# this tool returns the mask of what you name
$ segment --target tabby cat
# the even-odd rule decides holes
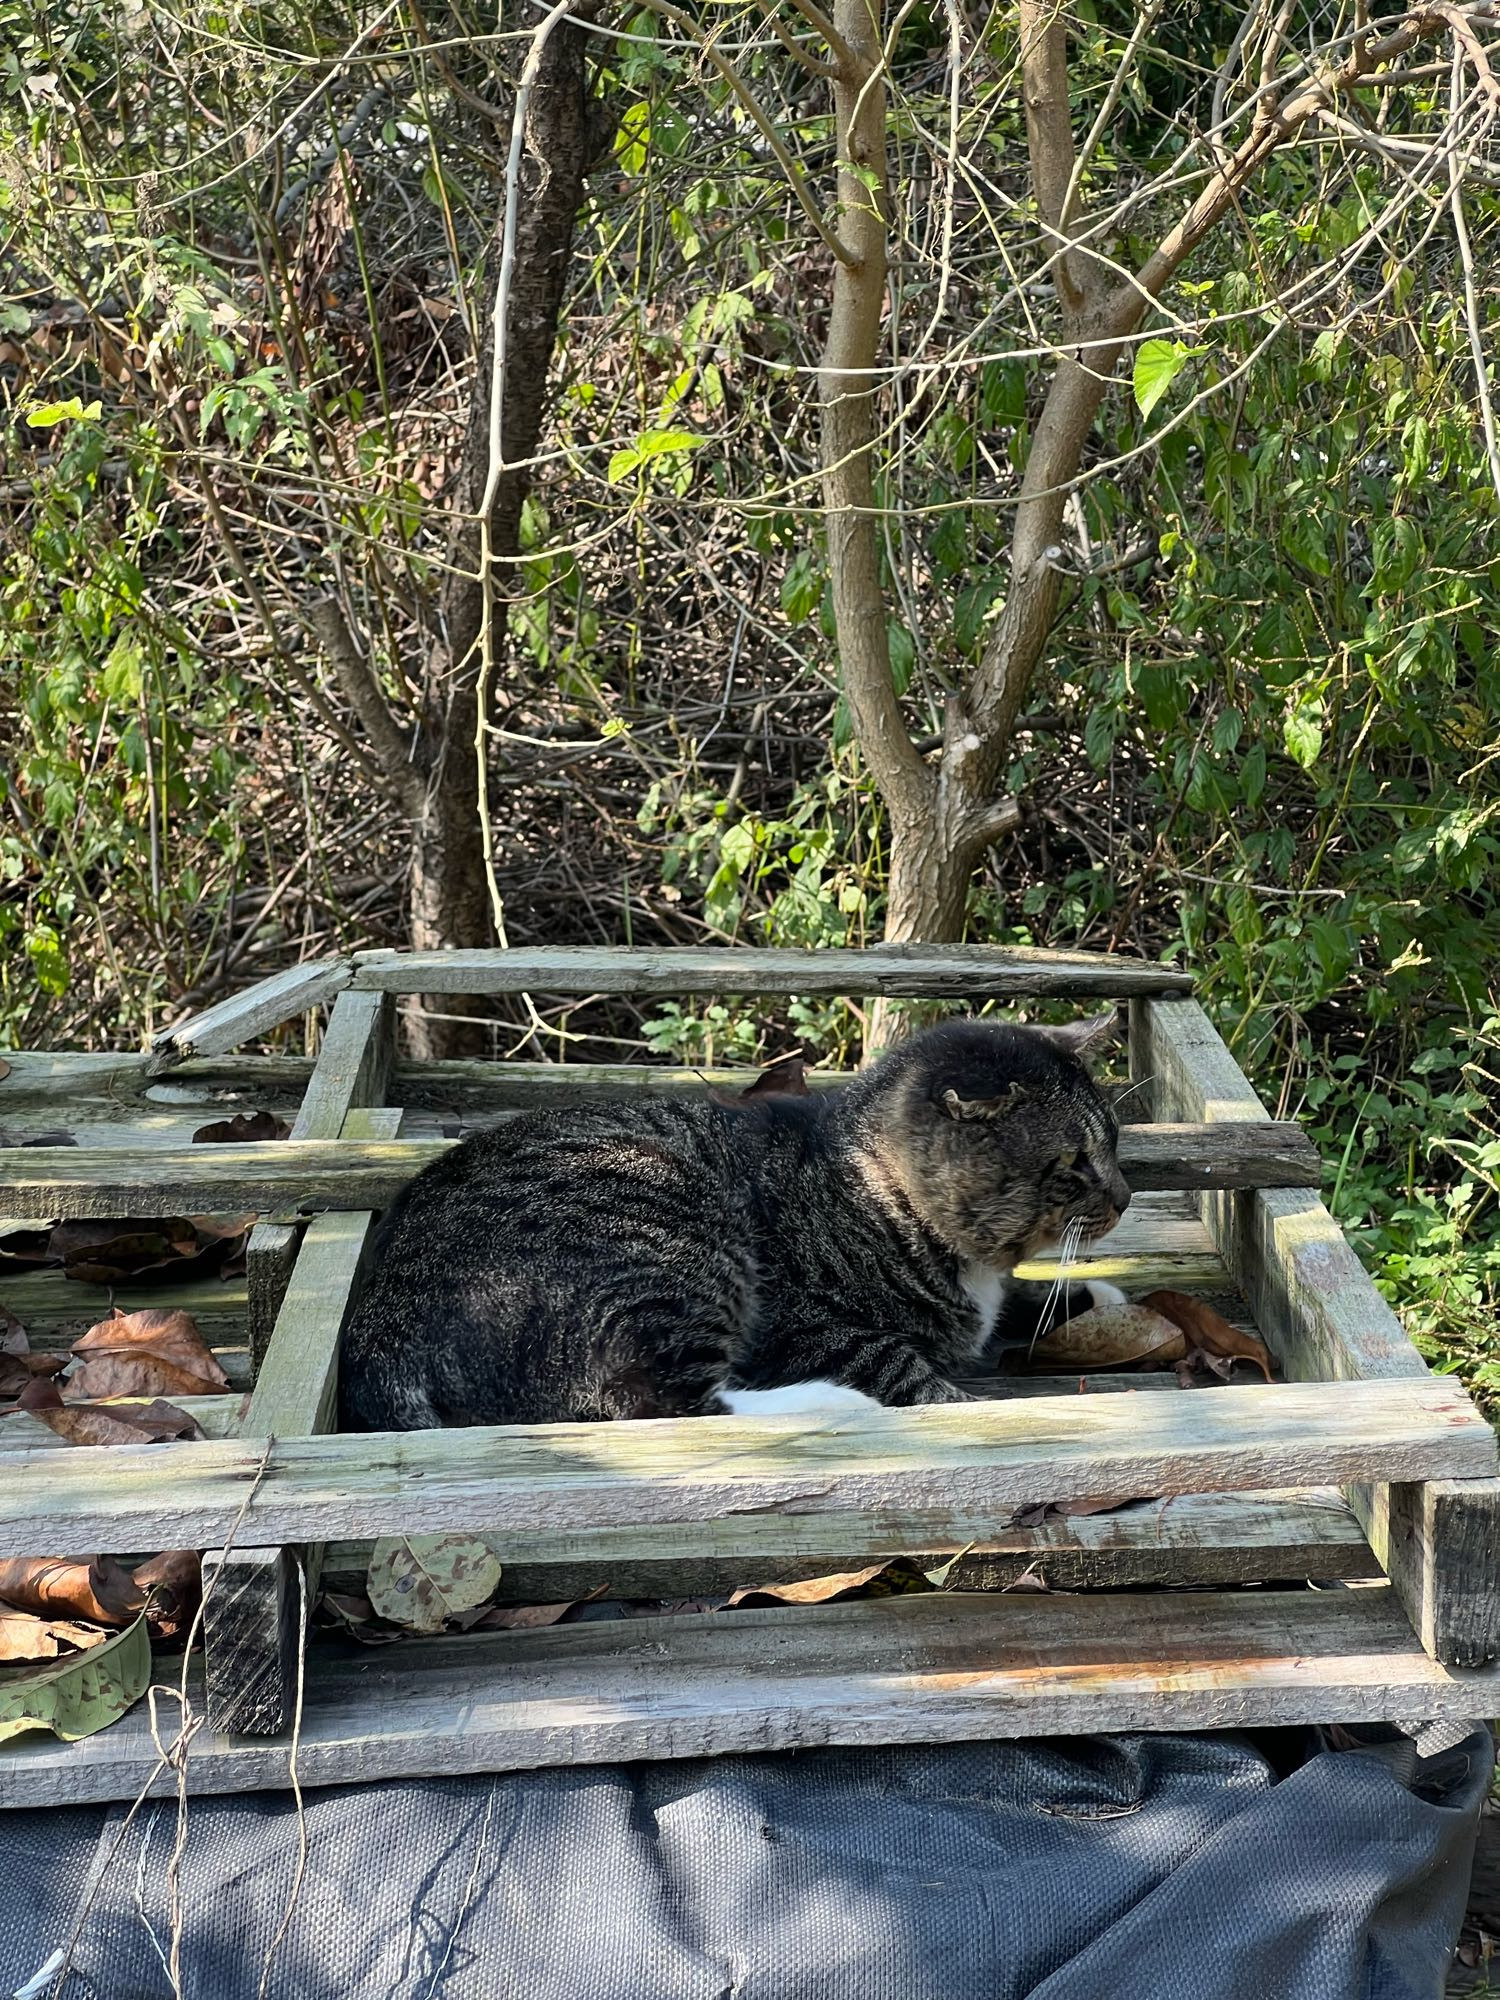
[[[1071,1236],[1091,1241],[1115,1226],[1130,1197],[1115,1160],[1116,1121],[1081,1057],[1114,1028],[1109,1017],[1055,1029],[956,1020],[911,1037],[840,1089],[811,1095],[756,1094],[738,1101],[657,1097],[536,1111],[469,1138],[415,1178],[379,1230],[374,1268],[345,1335],[341,1396],[345,1427],[381,1429],[931,1403],[964,1398],[956,1382],[993,1344],[1032,1340],[1048,1289],[1012,1279],[1014,1266]],[[1080,1307],[1122,1297],[1098,1282],[1072,1288]]]

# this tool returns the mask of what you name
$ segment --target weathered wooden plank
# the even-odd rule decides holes
[[[1254,1194],[1208,1194],[1201,1199],[1204,1220],[1288,1375],[1305,1380],[1421,1380],[1429,1372],[1324,1205],[1313,1196],[1264,1190]],[[1500,1655],[1500,1484],[1485,1475],[1476,1480],[1444,1480],[1419,1487],[1385,1484],[1352,1492],[1349,1496],[1425,1645],[1445,1662],[1472,1666]],[[1133,1060],[1154,1076],[1155,1109],[1174,1115],[1221,1121],[1265,1122],[1269,1116],[1196,1001],[1151,1001],[1133,1005]]]
[[[399,1130],[399,1114],[376,1131],[346,1132],[346,1117],[352,1108],[382,1104],[396,1049],[394,996],[344,991],[336,997],[319,1055],[290,1136],[295,1141],[346,1136],[394,1138]],[[247,1251],[250,1345],[257,1362],[265,1350],[295,1261],[298,1231],[295,1225],[261,1221],[252,1232]]]
[[[627,948],[614,947],[420,951],[362,951],[354,954],[353,985],[402,992],[510,993],[536,991],[564,994],[819,993],[921,997],[1124,996],[1192,991],[1192,975],[1162,965],[1092,953],[978,945],[885,945],[862,950],[782,950],[730,947]]]
[[[295,1701],[296,1670],[315,1583],[303,1580],[298,1551],[278,1546],[208,1551],[203,1560],[204,1697],[209,1719],[216,1730],[259,1736],[273,1735],[291,1724]]]
[[[159,1149],[149,1155],[149,1171],[131,1176],[124,1156],[114,1149],[30,1148],[0,1154],[0,1205],[16,1217],[161,1215],[205,1210],[275,1212],[386,1207],[409,1179],[446,1150],[454,1140],[369,1142],[308,1139],[278,1143]],[[1306,1165],[1307,1141],[1295,1127],[1271,1125],[1239,1132],[1229,1140],[1218,1127],[1178,1125],[1125,1127],[1117,1152],[1123,1174],[1135,1189],[1280,1185],[1316,1170]]]
[[[1028,1571],[1058,1589],[1376,1577],[1381,1571],[1356,1520],[1336,1490],[1324,1487],[1269,1494],[1198,1494],[1145,1502],[1106,1513],[998,1527],[990,1514],[946,1509],[893,1530],[876,1517],[842,1522],[833,1533],[825,1520],[783,1517],[776,1523],[773,1552],[766,1548],[765,1523],[754,1517],[699,1524],[692,1554],[677,1553],[681,1531],[652,1527],[582,1530],[568,1534],[507,1534],[489,1537],[504,1566],[496,1597],[506,1602],[563,1603],[591,1596],[675,1600],[718,1596],[743,1586],[765,1586],[842,1573],[903,1554],[930,1570],[954,1560],[946,1586],[958,1590],[1007,1588]],[[372,1544],[344,1542],[326,1548],[322,1581],[326,1588],[363,1590]]]
[[[41,1491],[0,1463],[0,1554],[56,1554],[76,1546],[216,1546],[239,1519],[237,1539],[249,1546],[450,1530],[690,1523],[753,1512],[770,1521],[778,1511],[837,1516],[883,1510],[890,1519],[944,1505],[996,1509],[1105,1495],[1250,1490],[1368,1478],[1377,1468],[1399,1478],[1490,1476],[1497,1464],[1495,1436],[1456,1383],[1431,1381],[1232,1387],[1185,1395],[1047,1397],[841,1413],[838,1419],[705,1417],[638,1422],[460,1429],[275,1440],[267,1454],[256,1440],[99,1449],[60,1456]]]
[[[278,972],[154,1037],[147,1069],[155,1075],[191,1056],[210,1056],[228,1051],[334,998],[350,981],[352,969],[349,959],[312,959]]]
[[[1461,1719],[1495,1712],[1500,1671],[1453,1672],[1425,1655],[1384,1587],[1348,1591],[1060,1595],[1040,1605],[1032,1595],[945,1595],[420,1641],[375,1651],[316,1646],[311,1653],[296,1768],[303,1786],[843,1744],[933,1742],[1098,1732],[1188,1730],[1363,1722],[1404,1715]],[[170,1795],[177,1775],[154,1778],[158,1752],[141,1706],[110,1729],[71,1746],[34,1734],[0,1750],[0,1807],[31,1807],[134,1799],[148,1786]],[[235,1739],[204,1728],[187,1751],[187,1783],[193,1796],[286,1785],[290,1739]]]
[[[289,1721],[295,1697],[297,1664],[322,1555],[320,1544],[292,1550],[253,1546],[216,1551],[206,1560],[219,1585],[206,1596],[204,1614],[205,1684],[210,1716],[216,1726],[249,1734],[274,1734]],[[335,1424],[338,1349],[375,1219],[368,1210],[319,1215],[306,1228],[240,1430],[257,1438],[325,1433]],[[364,1033],[359,1049],[349,1047],[317,1110],[319,1116],[344,1089],[378,1088],[380,1057]],[[402,1114],[398,1110],[352,1108],[341,1116],[345,1136],[362,1138],[393,1134]]]

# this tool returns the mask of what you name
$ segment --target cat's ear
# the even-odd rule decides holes
[[[1111,1009],[1105,1013],[1057,1026],[1037,1026],[1029,1031],[1049,1041],[1056,1048],[1081,1060],[1095,1052],[1116,1036],[1119,1025],[1118,1010]]]
[[[1022,1085],[1014,1083],[998,1096],[983,1098],[965,1098],[952,1086],[940,1092],[939,1101],[947,1115],[956,1121],[965,1121],[1003,1118],[1029,1095]]]

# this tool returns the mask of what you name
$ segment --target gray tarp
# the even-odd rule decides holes
[[[1331,1751],[1308,1736],[1158,1736],[769,1755],[335,1788],[306,1796],[306,1874],[265,1991],[279,2000],[859,2000],[1437,2000],[1463,1911],[1478,1814],[1491,1769],[1491,1741],[1484,1731],[1425,1761],[1406,1741]],[[167,1877],[178,1821],[172,1803],[145,1806],[128,1825],[120,1808],[0,1816],[0,1996],[20,1988],[76,1932],[67,1999],[147,2000],[170,1994]],[[181,1990],[186,2000],[253,2000],[295,1876],[298,1820],[285,1794],[192,1801],[181,1862]]]

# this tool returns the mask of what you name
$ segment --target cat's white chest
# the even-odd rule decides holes
[[[979,1354],[991,1340],[1004,1300],[1007,1280],[1005,1274],[998,1270],[976,1264],[964,1266],[960,1274],[961,1286],[975,1308],[978,1320],[974,1346],[975,1355]]]

